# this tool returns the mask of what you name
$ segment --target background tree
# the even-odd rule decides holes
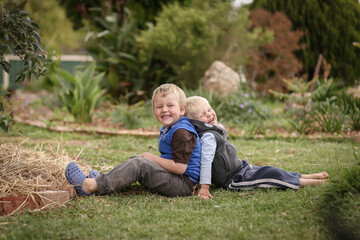
[[[111,7],[110,11],[118,13],[117,14],[119,26],[123,24],[121,20],[125,18],[125,14],[124,13],[125,9],[124,7],[128,8],[132,13],[133,17],[137,20],[137,23],[141,29],[146,28],[146,23],[149,22],[153,23],[156,16],[161,11],[163,6],[173,2],[178,2],[183,4],[189,1],[187,0],[159,0],[155,1],[147,0],[138,0],[134,1],[126,0],[105,0],[107,1],[99,0],[57,0],[60,4],[62,6],[65,8],[67,17],[71,20],[73,24],[75,29],[79,29],[87,25],[99,25],[95,18],[102,17],[100,12],[91,11],[91,9],[98,8],[103,8],[108,6],[112,6]]]
[[[3,6],[5,6],[11,10],[25,10],[31,17],[31,19],[41,25],[38,31],[41,37],[43,48],[50,52],[54,50],[63,54],[76,52],[82,50],[84,43],[84,39],[86,32],[83,30],[74,31],[71,21],[66,17],[65,10],[59,5],[58,0],[49,0],[45,1],[39,0],[5,0]]]
[[[37,78],[44,75],[47,69],[46,69],[45,65],[48,61],[46,58],[46,54],[41,45],[41,41],[40,36],[37,31],[40,27],[30,19],[25,11],[16,10],[12,11],[8,10],[3,11],[1,3],[0,6],[0,65],[5,72],[10,73],[11,67],[9,61],[5,58],[5,54],[10,53],[19,57],[24,63],[24,69],[19,74],[16,80],[17,83],[22,82],[26,79],[30,80],[33,77]],[[4,98],[8,93],[4,91],[0,95],[0,127],[3,131],[7,132],[12,123],[13,114],[11,113],[5,112]]]
[[[290,79],[295,77],[302,69],[302,63],[298,60],[294,54],[295,50],[305,49],[305,45],[298,42],[303,35],[303,31],[291,31],[291,21],[287,18],[285,14],[278,12],[272,14],[262,9],[258,9],[250,12],[250,18],[254,27],[259,27],[265,29],[270,29],[274,35],[274,41],[261,45],[259,49],[250,53],[250,60],[247,64],[247,71],[248,79],[251,79],[252,83],[256,82],[255,87],[264,94],[268,93],[268,89],[272,89],[282,93],[286,88],[282,79]]]
[[[307,44],[307,48],[297,52],[297,56],[304,62],[304,71],[312,78],[319,54],[323,54],[327,62],[331,64],[331,76],[340,78],[347,84],[351,84],[360,78],[360,49],[354,49],[352,43],[360,38],[360,5],[358,0],[339,0],[335,1],[329,0],[278,0],[274,1],[258,0],[254,0],[250,9],[263,8],[272,12],[279,11],[283,12],[290,18],[293,25],[293,29],[299,29],[307,33],[301,41]]]
[[[39,0],[27,0],[24,8],[29,14],[34,21],[40,24],[39,34],[41,35],[43,47],[48,51],[55,50],[63,54],[73,54],[82,50],[84,45],[84,40],[86,32],[82,30],[75,31],[72,26],[72,24],[69,19],[67,19],[64,9],[59,5],[57,0],[49,0],[45,1]]]

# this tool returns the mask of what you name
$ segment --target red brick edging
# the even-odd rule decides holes
[[[76,193],[75,194],[75,189],[72,187],[64,190],[50,191],[46,191],[38,192],[34,194],[27,196],[9,196],[0,198],[0,215],[10,215],[14,213],[22,211],[26,209],[32,210],[37,209],[45,209],[55,207],[60,205],[66,202],[75,197]]]

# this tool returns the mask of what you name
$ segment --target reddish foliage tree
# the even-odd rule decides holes
[[[301,30],[291,31],[291,22],[283,13],[277,12],[272,14],[262,9],[256,9],[249,14],[252,21],[252,27],[256,27],[267,28],[273,31],[274,37],[274,41],[271,43],[261,45],[259,50],[250,53],[249,60],[249,64],[247,64],[247,73],[248,77],[252,82],[255,88],[264,94],[270,89],[280,92],[287,91],[284,82],[280,79],[290,79],[295,77],[303,69],[303,64],[298,60],[294,54],[294,51],[300,50],[305,48],[305,45],[298,42],[304,34]]]

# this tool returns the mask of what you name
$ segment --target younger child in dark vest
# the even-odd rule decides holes
[[[311,174],[302,174],[295,172],[290,172],[271,166],[253,166],[244,160],[240,160],[237,156],[237,148],[227,140],[227,133],[223,125],[217,122],[217,117],[215,112],[204,97],[194,96],[186,99],[186,115],[191,119],[190,121],[195,127],[201,139],[201,148],[200,189],[198,193],[199,197],[207,199],[212,197],[209,190],[210,185],[213,184],[218,187],[233,190],[241,190],[257,188],[284,188],[297,189],[301,186],[314,185],[318,185],[324,183],[329,176],[326,172]]]

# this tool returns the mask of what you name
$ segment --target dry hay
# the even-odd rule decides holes
[[[64,173],[67,165],[72,159],[65,154],[65,150],[58,146],[56,151],[48,150],[49,152],[42,151],[42,146],[35,150],[26,149],[21,146],[21,144],[17,145],[13,143],[5,143],[0,145],[0,197],[26,195],[28,196],[46,190],[62,190],[71,187],[66,178]],[[81,165],[82,170],[87,171],[83,168],[88,168],[87,166]]]

